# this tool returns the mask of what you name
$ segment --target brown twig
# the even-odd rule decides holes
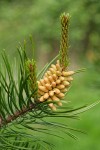
[[[13,115],[9,115],[4,121],[3,119],[0,115],[0,128],[4,126],[4,125],[8,125],[6,124],[10,123],[14,120],[15,120],[26,113],[32,110],[33,109],[35,109],[37,105],[34,103],[33,103],[28,106],[30,107],[25,107],[25,106],[20,110],[15,112]]]

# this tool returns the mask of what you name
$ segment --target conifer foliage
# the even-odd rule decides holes
[[[81,132],[80,130],[71,128],[67,125],[60,122],[47,121],[46,118],[61,118],[69,118],[76,119],[78,118],[78,114],[87,110],[99,103],[99,101],[92,104],[88,106],[84,106],[79,108],[73,109],[66,106],[64,102],[65,96],[68,90],[73,79],[73,75],[79,71],[68,71],[68,64],[69,61],[68,56],[68,38],[69,18],[70,20],[69,14],[62,13],[61,18],[61,26],[62,30],[61,35],[61,43],[60,48],[59,55],[54,58],[48,65],[47,63],[38,75],[37,72],[36,63],[34,59],[30,60],[27,56],[25,50],[25,45],[23,46],[20,45],[18,49],[20,63],[13,67],[10,62],[4,50],[2,53],[2,58],[3,62],[0,66],[0,149],[5,150],[17,149],[24,150],[34,150],[39,149],[43,150],[48,149],[53,149],[54,145],[44,138],[47,133],[51,136],[56,136],[57,138],[61,138],[61,135],[58,135],[57,132],[60,129],[62,133],[71,137],[75,139],[77,138],[71,131],[76,131]]]

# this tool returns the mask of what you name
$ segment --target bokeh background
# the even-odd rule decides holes
[[[32,50],[30,45],[29,38],[30,34],[33,36],[35,57],[37,61],[37,65],[39,69],[43,67],[46,63],[54,58],[57,54],[59,50],[60,44],[60,21],[59,17],[62,12],[70,13],[71,17],[69,33],[70,45],[69,51],[70,63],[70,68],[75,70],[81,68],[86,68],[86,72],[75,75],[73,84],[66,98],[69,101],[71,101],[71,105],[75,107],[81,106],[85,104],[89,104],[98,100],[100,100],[100,1],[98,0],[0,0],[0,54],[4,48],[11,59],[12,63],[15,56],[16,57],[17,52],[16,47],[18,46],[19,42],[23,43],[24,39],[27,41],[27,53],[30,58],[32,58]],[[80,140],[75,141],[66,135],[65,140],[59,139],[52,137],[47,137],[45,134],[45,138],[49,140],[56,145],[55,150],[88,150],[100,150],[100,103],[99,105],[85,113],[81,115],[81,120],[78,121],[74,120],[73,121],[69,120],[62,120],[67,123],[72,127],[79,128],[87,132],[89,134],[85,135],[76,133]]]

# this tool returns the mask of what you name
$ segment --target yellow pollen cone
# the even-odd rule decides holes
[[[61,102],[57,102],[58,107],[59,106],[62,106],[62,103]]]
[[[38,82],[37,80],[38,86],[42,86],[39,80]]]
[[[47,75],[50,76],[52,75],[51,71],[47,71]]]
[[[54,80],[58,79],[57,78],[57,75],[55,74],[52,75]]]
[[[59,79],[60,81],[64,81],[64,77],[60,76]]]
[[[62,72],[63,76],[65,76],[66,77],[74,74],[76,72],[72,71],[67,71],[69,72],[64,71]]]
[[[48,92],[49,91],[45,88],[47,87],[42,86],[38,86],[39,90],[40,90],[44,92]]]
[[[44,92],[40,90],[38,90],[38,94],[43,95],[44,95]]]
[[[52,74],[55,74],[56,72],[57,71],[52,68],[48,69],[50,70]]]
[[[61,76],[61,72],[60,71],[56,71],[56,74],[59,76]]]
[[[44,77],[44,81],[45,83],[49,83],[49,81],[47,77]]]
[[[48,78],[51,83],[53,82],[53,80],[52,76],[49,76]]]
[[[50,108],[54,111],[56,111],[56,108],[53,103],[49,103],[51,104],[48,104]]]
[[[49,94],[47,93],[45,93],[43,97],[44,99],[48,99],[49,98]]]
[[[55,87],[54,92],[57,94],[61,93],[60,92],[60,90],[56,88]]]
[[[62,81],[58,79],[57,81],[56,79],[56,84],[60,84],[61,82]]]
[[[49,95],[52,97],[54,95],[54,91],[49,91]]]
[[[56,68],[59,72],[61,69],[61,68],[59,64],[56,64]]]
[[[57,96],[57,97],[62,98],[64,98],[65,95],[63,93],[59,93]]]
[[[41,86],[42,84],[44,87],[45,83],[43,79],[42,79],[40,79]]]
[[[59,98],[54,95],[50,98],[54,101],[59,101]]]
[[[69,90],[65,89],[61,89],[61,92],[65,93],[66,92]]]
[[[44,77],[48,77],[47,71],[44,75]]]
[[[52,88],[50,84],[48,83],[44,85],[46,86],[45,87],[49,90],[53,89]]]
[[[71,77],[66,77],[65,79],[70,82],[71,81],[73,81],[73,78]]]
[[[58,85],[57,88],[60,89],[60,90],[65,88],[66,87],[62,84],[63,85]]]
[[[55,88],[56,86],[56,82],[52,82],[52,87]]]
[[[57,60],[57,64],[60,64],[59,60]]]
[[[56,70],[56,66],[53,64],[52,63],[51,67]]]
[[[71,84],[67,81],[63,81],[63,85],[68,86]]]
[[[39,99],[40,102],[43,102],[44,101],[44,97],[42,95]]]

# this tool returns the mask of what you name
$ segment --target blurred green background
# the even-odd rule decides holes
[[[71,17],[69,34],[70,42],[69,57],[70,55],[70,68],[75,70],[83,67],[87,69],[86,72],[75,75],[73,84],[66,98],[67,100],[71,101],[71,105],[76,107],[81,106],[85,104],[89,104],[98,100],[100,100],[100,1],[98,0],[0,0],[0,53],[4,48],[9,55],[11,59],[15,57],[17,52],[16,48],[19,42],[23,43],[23,40],[26,39],[27,43],[27,53],[30,58],[32,57],[32,50],[28,39],[30,34],[32,34],[34,43],[35,57],[37,64],[38,68],[42,68],[47,62],[51,60],[55,57],[59,50],[60,44],[60,22],[59,17],[62,12],[70,13]],[[81,121],[62,120],[70,125],[70,126],[84,130],[89,134],[87,135],[83,135],[76,133],[80,140],[76,141],[72,140],[71,138],[66,136],[66,140],[63,140],[55,138],[49,138],[46,136],[45,138],[52,141],[52,143],[56,145],[55,150],[64,150],[68,149],[73,150],[99,150],[100,148],[100,103],[99,105],[85,113],[81,115]]]

